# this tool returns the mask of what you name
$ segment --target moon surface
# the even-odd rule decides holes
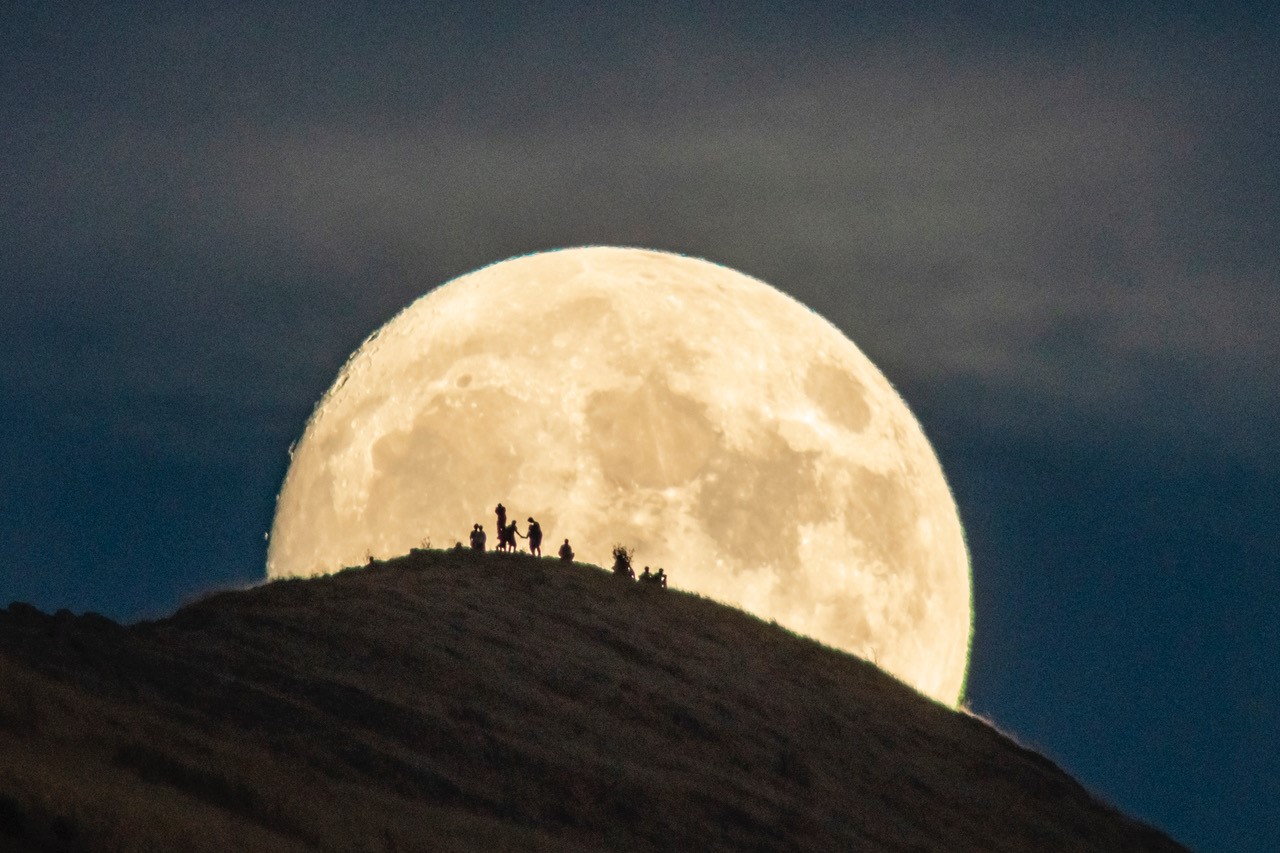
[[[480,522],[495,544],[493,507],[501,500],[514,520],[539,519],[549,555],[568,537],[580,560],[609,566],[615,542],[634,547],[636,566],[665,567],[673,586],[722,601],[869,660],[937,701],[955,705],[964,687],[972,623],[969,560],[956,507],[933,450],[903,400],[864,354],[829,322],[763,282],[707,261],[640,249],[589,246],[513,258],[455,279],[414,302],[363,343],[318,405],[292,455],[269,540],[268,576],[312,576],[429,544],[450,547]]]

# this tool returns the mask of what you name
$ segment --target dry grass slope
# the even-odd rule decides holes
[[[866,663],[696,596],[626,584],[595,568],[515,555],[420,551],[403,558],[318,579],[284,581],[207,598],[162,621],[122,627],[98,616],[46,615],[16,604],[0,620],[0,848],[40,851],[411,850],[656,850],[1175,851],[1182,847],[1101,803],[1048,760],[1011,742],[979,720],[932,703]]]

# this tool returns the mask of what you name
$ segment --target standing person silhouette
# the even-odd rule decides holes
[[[528,517],[527,538],[529,541],[530,553],[535,556],[541,557],[540,545],[542,538],[542,532],[539,524],[534,518]]]
[[[499,536],[501,539],[501,533],[505,530],[506,524],[506,509],[501,502],[495,507],[495,511],[497,518],[497,529],[499,532]]]
[[[503,529],[501,537],[507,551],[514,553],[517,550],[516,537],[527,538],[517,530],[517,522],[513,521]]]

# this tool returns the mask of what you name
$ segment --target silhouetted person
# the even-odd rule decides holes
[[[503,529],[500,538],[502,545],[502,549],[514,553],[517,549],[516,537],[526,538],[517,530],[517,522],[513,521]]]
[[[481,525],[477,523],[473,525],[473,528],[470,535],[470,543],[472,550],[480,552],[484,551],[487,537]]]
[[[533,556],[541,557],[540,546],[542,538],[542,532],[539,523],[531,517],[528,520],[528,525],[527,529],[528,533],[527,538],[529,542],[530,552]]]
[[[572,562],[574,558],[574,553],[569,543],[569,541],[566,537],[563,544],[560,548],[558,554],[561,560],[565,562]]]
[[[497,528],[500,536],[506,525],[506,508],[500,503],[498,503],[495,509],[497,520]]]
[[[644,568],[642,573],[638,579],[642,583],[649,584],[653,582],[655,577],[650,571],[650,567],[646,565]]]
[[[660,567],[654,577],[654,582],[662,588],[667,589],[667,576],[664,569]]]

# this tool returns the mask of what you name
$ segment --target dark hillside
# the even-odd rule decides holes
[[[162,621],[123,627],[96,616],[46,615],[16,604],[0,617],[0,845],[22,850],[693,850],[1174,851],[1182,847],[1102,804],[1057,767],[972,717],[940,707],[863,662],[707,600],[622,582],[594,568],[520,556],[429,551],[320,579],[284,581],[207,598]]]

